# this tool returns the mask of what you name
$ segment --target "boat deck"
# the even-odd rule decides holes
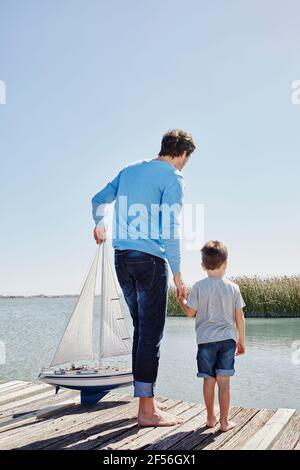
[[[56,396],[51,385],[21,381],[12,381],[0,384],[0,449],[77,449],[116,450],[190,450],[195,449],[216,450],[239,449],[291,449],[300,450],[300,413],[292,409],[281,408],[276,410],[249,408],[233,406],[231,410],[231,417],[236,423],[236,427],[226,433],[220,432],[218,426],[212,429],[205,427],[205,408],[198,404],[166,398],[161,398],[172,414],[183,417],[185,422],[174,427],[160,428],[139,428],[136,423],[137,400],[128,395],[113,393],[108,394],[97,405],[89,406],[79,405],[79,393],[75,391],[61,390]]]

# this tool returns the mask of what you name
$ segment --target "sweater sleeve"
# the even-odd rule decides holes
[[[99,192],[92,198],[92,212],[95,223],[98,227],[104,226],[104,215],[105,209],[107,205],[115,200],[117,195],[119,184],[120,177],[121,171],[112,181],[111,181]]]
[[[164,189],[161,202],[162,222],[162,240],[165,250],[167,259],[173,274],[180,272],[181,263],[180,242],[180,222],[179,220],[183,203],[183,179],[181,175],[175,175],[175,177],[168,183]]]

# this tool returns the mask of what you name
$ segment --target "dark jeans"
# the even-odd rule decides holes
[[[166,313],[168,285],[168,271],[167,262],[163,259],[144,252],[133,250],[119,250],[115,249],[115,267],[119,283],[121,287],[132,318],[134,328],[132,358],[132,368],[134,380],[134,388],[135,396],[140,397],[153,397],[155,384],[158,370],[160,345],[163,335]]]

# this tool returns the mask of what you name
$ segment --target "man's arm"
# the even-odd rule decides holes
[[[237,350],[236,354],[239,355],[245,353],[245,322],[243,310],[242,308],[238,308],[240,309],[236,309],[235,314],[236,325],[238,334],[237,346]]]
[[[92,208],[93,218],[95,222],[96,226],[94,230],[94,237],[97,243],[100,243],[106,240],[106,233],[104,223],[104,215],[107,204],[113,202],[116,198],[117,193],[119,185],[120,173],[99,192],[92,198]]]
[[[183,203],[183,178],[177,174],[167,185],[164,189],[161,200],[162,220],[162,237],[167,259],[173,274],[173,278],[177,289],[177,295],[179,299],[185,298],[186,294],[184,283],[181,274],[181,260],[179,230],[180,226],[179,219]]]

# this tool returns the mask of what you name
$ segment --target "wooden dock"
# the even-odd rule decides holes
[[[273,449],[291,449],[300,450],[300,413],[292,409],[280,409],[276,410],[232,407],[231,417],[236,423],[236,428],[226,433],[220,432],[218,426],[212,429],[205,427],[205,408],[201,405],[178,400],[161,398],[172,414],[183,417],[185,422],[174,427],[160,428],[139,428],[136,423],[137,401],[132,396],[113,393],[108,395],[96,405],[90,406],[79,405],[79,392],[62,390],[56,396],[51,385],[21,381],[11,381],[0,385],[0,449],[84,449],[107,450],[181,450]]]

